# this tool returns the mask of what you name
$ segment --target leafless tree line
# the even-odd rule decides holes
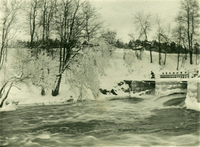
[[[59,38],[59,56],[58,54],[59,66],[55,80],[55,85],[52,91],[52,96],[57,96],[59,92],[60,85],[63,73],[68,69],[71,63],[75,61],[76,56],[81,54],[84,49],[88,47],[80,43],[85,41],[89,42],[98,35],[100,28],[101,30],[102,22],[100,16],[95,8],[90,5],[89,1],[75,0],[30,0],[26,1],[20,0],[3,0],[1,1],[2,23],[1,33],[2,37],[1,39],[0,62],[0,70],[3,64],[9,39],[10,39],[11,35],[10,31],[13,29],[13,25],[18,21],[21,21],[16,17],[20,17],[19,12],[24,16],[25,21],[21,22],[22,25],[27,26],[25,28],[28,33],[30,37],[31,50],[35,50],[38,54],[38,48],[34,48],[33,45],[34,41],[42,40],[40,47],[46,50],[49,50],[48,42],[50,38]],[[0,94],[0,98],[5,99],[7,98],[7,94],[3,96],[3,92],[7,84],[10,83],[10,87],[7,92],[9,94],[10,89],[15,81],[11,82],[8,80],[1,89]],[[45,93],[43,86],[42,88],[42,93]],[[22,75],[21,79],[24,78]]]
[[[148,43],[148,35],[152,29],[152,28],[154,24],[153,22],[155,22],[157,27],[157,33],[156,37],[159,43],[162,42],[169,43],[173,41],[177,43],[180,46],[182,46],[189,51],[190,59],[190,64],[193,64],[193,60],[192,57],[195,48],[197,49],[197,44],[194,44],[194,42],[198,43],[199,39],[199,25],[200,19],[199,8],[199,4],[197,0],[182,0],[180,3],[180,9],[178,14],[176,18],[175,19],[176,25],[177,23],[176,27],[170,30],[168,25],[168,27],[167,28],[161,24],[162,22],[161,18],[157,16],[156,15],[156,19],[153,19],[151,14],[145,14],[141,12],[135,14],[133,20],[134,18],[134,23],[139,34],[138,38],[140,39],[143,37]],[[159,45],[159,63],[161,66],[161,48]],[[150,48],[150,63],[154,62],[153,61],[152,58],[152,54],[151,47]],[[177,65],[177,69],[178,71],[179,62],[179,58],[180,54],[178,53]],[[184,56],[183,60],[187,60],[187,56],[185,53],[185,58]],[[164,65],[166,61],[166,52],[165,54],[165,58]],[[197,60],[196,58],[196,62],[197,64]],[[147,46],[149,45],[144,45]],[[195,52],[198,53],[197,51]]]

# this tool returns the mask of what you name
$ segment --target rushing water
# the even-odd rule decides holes
[[[0,145],[5,146],[24,147],[22,146],[41,147],[53,147],[84,146],[199,146],[199,112],[188,110],[174,106],[170,106],[164,107],[155,101],[151,100],[142,100],[134,98],[127,98],[129,99],[124,99],[101,101],[90,101],[80,102],[75,104],[65,105],[35,106],[18,106],[17,111],[0,112]]]

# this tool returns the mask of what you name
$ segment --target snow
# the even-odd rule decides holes
[[[154,75],[160,74],[163,72],[171,72],[176,71],[177,63],[177,54],[167,54],[167,60],[166,65],[158,65],[158,53],[152,51],[153,59],[153,63],[150,63],[150,56],[148,51],[144,51],[142,54],[142,60],[138,60],[133,50],[129,50],[117,49],[113,52],[109,68],[107,68],[104,74],[100,75],[99,80],[101,88],[110,90],[116,87],[118,83],[124,80],[142,80],[146,79],[150,80],[150,74],[152,70],[156,74]],[[40,96],[41,89],[36,87],[32,85],[27,86],[26,84],[19,84],[18,86],[19,88],[14,87],[12,88],[8,98],[6,101],[18,103],[18,105],[41,105],[62,104],[69,103],[69,99],[74,99],[74,102],[76,102],[79,95],[78,91],[72,89],[70,85],[65,83],[64,75],[63,77],[59,95],[55,97],[51,96],[51,90],[47,91],[45,96]],[[198,92],[195,90],[196,86],[190,82],[186,102],[188,109],[193,109],[198,110],[199,104],[196,100],[196,96],[191,94]],[[0,85],[6,77],[4,73],[8,73],[6,75],[10,75],[12,72],[12,68],[11,63],[16,62],[12,60],[13,52],[14,51],[10,51],[7,57],[11,56],[5,64],[5,70],[0,70],[0,74],[5,76],[0,76]],[[179,71],[183,71],[188,70],[195,69],[199,68],[199,65],[190,65],[189,60],[189,56],[187,61],[186,59],[185,65],[181,67],[181,60],[180,63]],[[88,94],[82,99],[94,99],[92,93],[89,89],[87,92]],[[106,96],[100,93],[98,99],[100,100],[105,99]],[[190,79],[171,79],[169,80],[176,81],[185,81]],[[126,95],[122,92],[118,91],[121,96]],[[164,60],[164,54],[162,54],[162,60]],[[169,79],[161,79],[168,82]],[[157,81],[162,80],[160,79],[156,79]],[[169,93],[166,90],[165,93]],[[125,57],[125,59],[122,58]]]
[[[10,93],[8,98],[7,101],[18,102],[18,105],[45,105],[60,104],[64,104],[69,102],[67,101],[71,99],[69,98],[77,97],[77,95],[75,95],[73,91],[69,90],[70,88],[70,87],[66,85],[61,87],[59,95],[55,97],[51,96],[51,92],[49,91],[46,92],[48,93],[44,96],[40,95],[41,89],[34,86],[28,87],[26,85],[22,85],[19,87],[22,87],[21,90],[18,89],[14,87],[13,88]],[[64,83],[61,84],[64,85]]]
[[[6,105],[4,105],[0,110],[0,112],[7,111],[15,111],[16,110],[16,106],[14,105],[11,104],[13,103]]]
[[[173,54],[168,54],[167,56],[167,60],[166,65],[161,65],[161,67],[158,63],[158,53],[154,52],[152,53],[153,57],[153,63],[150,63],[150,56],[148,51],[144,51],[142,55],[142,60],[138,60],[135,55],[134,51],[128,50],[126,52],[126,56],[131,54],[132,60],[132,66],[130,62],[129,65],[126,64],[126,58],[124,61],[123,58],[124,51],[121,49],[117,49],[119,50],[116,50],[113,56],[113,58],[111,62],[111,68],[110,68],[106,71],[106,75],[101,77],[101,81],[102,87],[109,88],[116,84],[117,82],[125,80],[140,80],[149,79],[150,77],[150,72],[152,71],[156,74],[154,75],[160,74],[163,72],[167,72],[172,71],[170,72],[176,71],[177,55]],[[194,65],[196,64],[190,65],[189,62],[189,58],[183,67],[180,67],[179,71],[186,71],[184,70],[199,68],[199,65]],[[177,79],[169,79],[172,80],[179,80]],[[163,59],[164,58],[164,54],[162,54]],[[168,79],[161,79],[164,80],[170,80]],[[130,58],[127,59],[127,60],[130,60]]]
[[[198,87],[197,88],[197,83],[200,83],[200,79],[196,78],[188,80],[187,94],[185,102],[186,104],[187,109],[191,109],[193,110],[200,111],[200,104],[197,100],[198,94],[197,96],[197,91],[200,91],[200,89],[199,89],[200,87]]]

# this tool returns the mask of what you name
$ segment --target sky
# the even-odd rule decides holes
[[[142,12],[146,14],[151,14],[153,19],[157,16],[156,15],[161,18],[163,26],[167,26],[169,24],[174,25],[174,20],[179,10],[180,6],[180,0],[90,0],[91,4],[98,9],[98,11],[100,14],[105,26],[113,30],[117,31],[117,38],[123,40],[121,41],[127,42],[131,39],[128,34],[133,33],[136,40],[138,37],[137,31],[134,26],[134,22],[133,17],[135,13]],[[156,28],[155,27],[149,35],[149,40],[153,40],[154,39],[154,35],[153,30],[154,32]],[[152,26],[156,26],[155,24]]]
[[[136,28],[134,26],[134,22],[133,17],[135,13],[142,12],[146,14],[151,14],[154,19],[157,14],[161,19],[161,21],[163,26],[167,26],[169,24],[173,26],[174,24],[174,20],[179,10],[180,6],[180,1],[182,0],[89,0],[92,6],[96,8],[100,14],[101,18],[104,23],[104,29],[108,28],[117,32],[117,39],[119,39],[125,42],[129,42],[130,38],[128,34],[132,33],[133,35],[134,33],[134,38],[137,39],[138,37],[138,32]],[[154,28],[152,30],[148,35],[148,40],[153,40],[155,36],[156,24],[153,24]],[[20,39],[25,40],[27,40],[27,36],[23,35],[23,31],[18,31],[18,35]],[[153,19],[152,22],[154,22]]]

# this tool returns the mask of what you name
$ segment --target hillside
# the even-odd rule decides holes
[[[167,54],[167,58],[166,65],[158,65],[158,53],[153,52],[153,63],[150,63],[150,58],[148,50],[142,53],[142,60],[138,60],[136,56],[134,51],[130,50],[116,49],[113,53],[110,62],[110,67],[106,69],[105,75],[100,75],[99,79],[100,83],[100,87],[104,89],[112,89],[118,83],[123,80],[131,80],[150,79],[150,73],[152,70],[155,74],[159,74],[165,71],[176,71],[177,63],[177,55],[173,54]],[[8,97],[8,101],[19,101],[19,104],[27,104],[38,103],[43,104],[64,103],[71,98],[77,99],[78,95],[78,92],[71,88],[70,85],[65,83],[64,75],[61,85],[60,94],[56,97],[51,97],[51,91],[47,91],[47,93],[45,96],[41,96],[40,93],[41,89],[29,84],[28,86],[25,84],[19,84],[18,87],[13,87]],[[5,77],[12,73],[12,69],[10,69],[12,63],[15,62],[12,57],[14,56],[12,49],[8,55],[7,59],[9,59],[5,63],[5,70],[1,70],[0,74]],[[183,67],[179,66],[179,71],[183,71],[198,68],[200,66],[195,64],[191,65],[189,63],[189,58],[187,59]],[[84,95],[90,99],[94,98],[89,90],[87,95]],[[164,54],[162,54],[162,60],[164,60]],[[193,60],[196,60],[195,54],[194,56]],[[3,79],[1,75],[1,83]],[[5,75],[2,72],[6,71]],[[180,66],[181,64],[181,57],[180,59]],[[198,62],[199,64],[199,59]]]
[[[138,60],[136,56],[134,51],[130,50],[117,49],[114,53],[112,58],[111,61],[111,67],[106,71],[106,75],[101,77],[102,85],[106,86],[104,87],[111,85],[107,83],[119,82],[121,80],[132,80],[145,79],[149,79],[151,71],[152,71],[156,74],[160,74],[163,72],[171,72],[176,71],[177,65],[177,54],[167,54],[166,63],[165,65],[159,65],[159,61],[158,60],[159,54],[156,52],[152,52],[153,63],[150,63],[150,58],[149,51],[144,51],[142,54],[142,60]],[[183,71],[195,69],[200,67],[200,64],[196,65],[196,64],[191,65],[189,62],[189,56],[188,54],[188,59],[185,61],[184,66],[181,66],[182,62],[182,57],[180,57],[179,70],[177,71]],[[196,55],[193,55],[193,60],[196,61]],[[164,61],[164,54],[162,54],[162,61]],[[199,64],[199,60],[200,56],[198,56],[198,62]],[[125,52],[125,59],[123,59],[124,55]]]

